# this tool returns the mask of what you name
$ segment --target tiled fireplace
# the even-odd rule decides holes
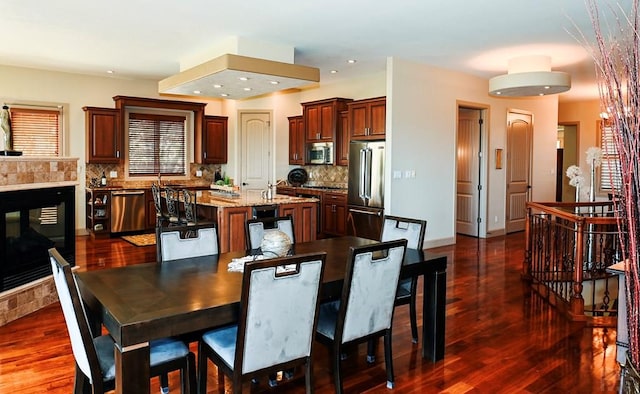
[[[0,326],[41,308],[57,300],[57,296],[48,265],[46,250],[54,245],[72,264],[75,256],[75,188],[77,184],[77,159],[63,158],[42,158],[9,157],[0,159],[0,265]]]

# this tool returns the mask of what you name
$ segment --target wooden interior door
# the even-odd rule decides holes
[[[240,114],[241,128],[242,150],[242,167],[241,172],[243,189],[248,190],[261,190],[266,189],[270,180],[271,172],[271,148],[270,113],[266,112],[248,112]]]
[[[506,176],[506,233],[523,231],[525,227],[526,211],[526,203],[530,198],[530,192],[531,188],[530,181],[531,173],[532,142],[533,120],[531,114],[517,111],[509,111],[507,119],[507,145]]]
[[[480,211],[479,207],[480,195],[480,164],[481,158],[480,154],[481,142],[481,109],[459,108],[458,113],[457,142],[457,180],[456,209],[456,233],[479,237]]]

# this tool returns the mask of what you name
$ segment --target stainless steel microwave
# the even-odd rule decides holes
[[[327,142],[323,143],[314,143],[308,144],[307,149],[307,159],[309,164],[333,164],[334,160],[333,147],[333,142]]]

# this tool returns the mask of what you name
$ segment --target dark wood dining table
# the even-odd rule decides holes
[[[154,339],[190,333],[236,322],[238,318],[242,276],[240,272],[229,272],[227,268],[232,259],[245,256],[247,252],[231,252],[218,255],[184,259],[160,263],[154,262],[115,268],[77,273],[79,289],[94,327],[103,324],[115,342],[116,372],[116,393],[149,393],[149,342]],[[434,362],[444,357],[444,345],[447,256],[426,251],[407,249],[400,277],[424,276],[422,347],[422,357]],[[370,244],[378,242],[370,239],[347,236],[294,244],[294,254],[323,251],[327,252],[322,288],[322,299],[339,299],[350,247]]]

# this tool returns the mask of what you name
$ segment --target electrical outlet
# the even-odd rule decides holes
[[[117,171],[110,171],[110,178],[117,178],[118,174],[117,175]]]
[[[196,170],[196,177],[202,177],[203,174],[201,170]]]

